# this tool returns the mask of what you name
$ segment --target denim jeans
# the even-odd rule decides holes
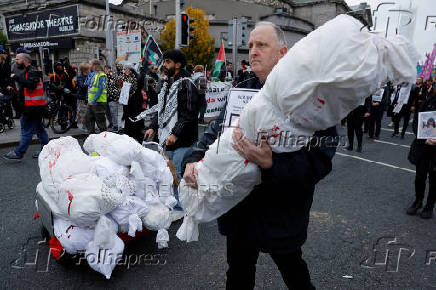
[[[36,120],[25,120],[24,117],[20,117],[21,131],[21,135],[20,144],[14,150],[18,157],[23,157],[32,141],[33,135],[37,134],[38,137],[41,144],[41,148],[49,142],[49,139],[46,131],[42,123],[42,119]]]
[[[189,149],[191,147],[182,147],[172,151],[166,151],[167,156],[173,161],[174,166],[177,173],[178,181],[180,182],[182,178],[181,172],[182,170],[182,166],[183,158],[185,154]],[[176,211],[182,209],[179,201],[178,192],[178,188],[175,188],[175,198],[177,199],[178,203],[175,207]]]
[[[118,120],[118,112],[121,105],[117,102],[109,102],[109,106],[111,117],[112,118],[111,123],[113,127],[113,130],[117,131],[119,129]]]

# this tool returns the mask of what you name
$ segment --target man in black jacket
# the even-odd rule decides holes
[[[227,237],[227,260],[229,267],[227,273],[227,289],[253,289],[255,284],[255,271],[259,252],[269,253],[277,265],[288,288],[295,289],[314,289],[307,266],[302,257],[301,247],[307,238],[307,230],[315,185],[331,171],[331,160],[335,152],[335,144],[328,144],[321,142],[320,146],[305,147],[296,152],[276,153],[264,142],[260,146],[256,146],[236,131],[234,134],[235,148],[241,155],[261,168],[262,182],[244,200],[218,219],[219,232]],[[244,81],[239,87],[260,88],[279,59],[285,55],[287,50],[283,31],[272,22],[259,22],[250,34],[249,47],[250,65],[256,77]],[[210,126],[200,141],[188,151],[184,158],[185,169],[184,178],[187,183],[197,188],[195,162],[201,160],[208,148],[216,139],[221,127],[224,114],[222,113],[216,123]],[[336,129],[332,127],[324,131],[315,133],[315,137],[326,136],[337,137]]]
[[[165,75],[168,79],[164,83],[160,92],[158,100],[158,115],[153,119],[149,129],[145,132],[145,138],[150,139],[157,131],[159,143],[166,148],[167,153],[174,163],[175,169],[181,179],[181,165],[182,159],[185,153],[194,143],[198,138],[198,117],[199,109],[198,92],[187,71],[182,68],[186,65],[186,56],[180,49],[170,49],[163,54]]]
[[[22,159],[28,148],[31,143],[33,135],[36,133],[41,143],[41,148],[48,143],[48,136],[42,123],[42,118],[46,103],[42,81],[42,72],[38,71],[35,67],[31,66],[31,59],[30,55],[23,53],[16,55],[16,63],[18,68],[25,68],[23,74],[19,76],[12,75],[12,78],[20,84],[20,90],[19,95],[24,101],[24,106],[23,115],[20,120],[21,124],[21,137],[20,144],[13,150],[3,156],[6,160],[14,160],[18,161]],[[39,152],[33,154],[34,159],[38,157]]]
[[[407,214],[411,215],[415,215],[420,208],[422,208],[424,200],[427,176],[429,181],[429,187],[427,199],[427,202],[420,214],[420,217],[424,219],[428,219],[433,217],[433,210],[436,199],[436,138],[422,139],[417,139],[417,137],[411,147],[412,152],[415,157],[416,172],[415,183],[415,200],[407,210]],[[428,93],[427,99],[422,104],[418,112],[436,111],[436,87],[433,87]],[[422,124],[418,124],[419,113],[414,115],[413,129],[416,136],[417,134],[418,126],[422,126]]]

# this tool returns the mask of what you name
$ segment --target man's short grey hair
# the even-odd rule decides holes
[[[260,21],[255,24],[255,28],[259,27],[260,26],[271,26],[275,31],[278,41],[278,43],[280,47],[283,46],[287,47],[287,44],[284,32],[279,26],[272,22],[268,21]]]

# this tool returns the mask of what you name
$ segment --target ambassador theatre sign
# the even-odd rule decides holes
[[[74,5],[41,12],[8,16],[5,19],[8,37],[9,41],[28,39],[43,38],[47,39],[53,37],[74,35],[79,33],[78,16],[78,5]]]

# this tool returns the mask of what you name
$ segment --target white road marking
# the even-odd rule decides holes
[[[394,132],[394,129],[382,128],[380,129],[386,131]],[[406,134],[414,135],[414,133],[408,132],[406,131],[405,135]]]
[[[373,140],[374,142],[379,143],[387,144],[391,145],[404,147],[406,148],[410,148],[410,146],[408,145],[404,145],[391,142],[384,141],[378,140]]]
[[[337,155],[345,157],[348,157],[363,161],[370,163],[373,163],[391,168],[398,169],[412,173],[416,174],[415,170],[410,169],[406,168],[400,167],[382,162],[375,161],[367,159],[353,155],[346,154],[338,152],[336,152]]]

